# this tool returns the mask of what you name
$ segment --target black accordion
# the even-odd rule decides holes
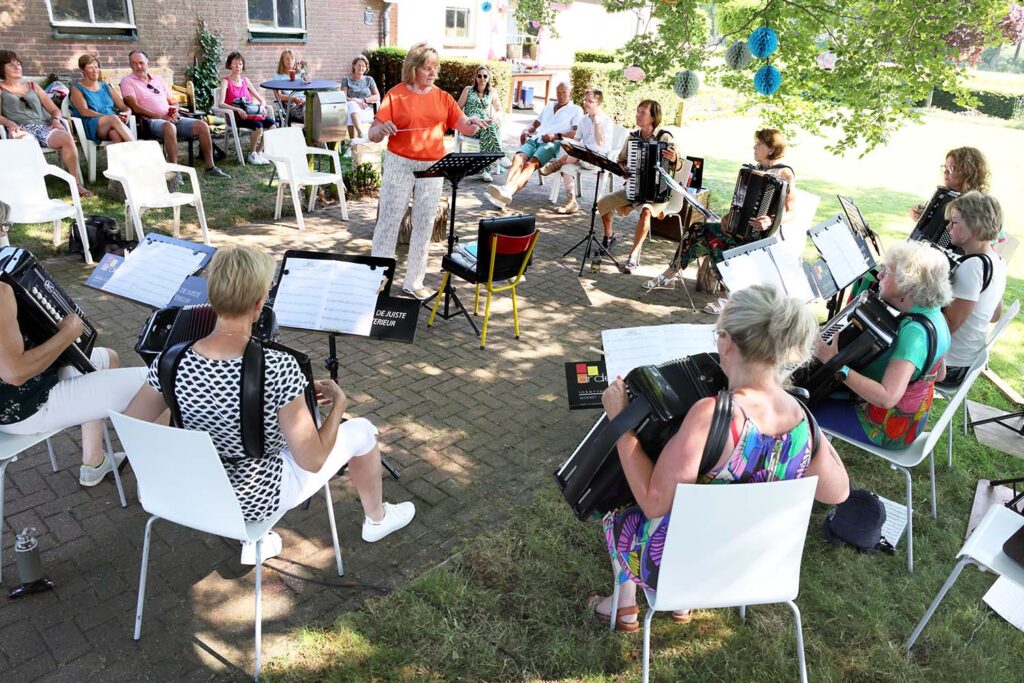
[[[671,147],[671,143],[660,141],[644,141],[634,138],[628,140],[627,165],[630,175],[626,180],[625,190],[627,199],[632,202],[664,203],[672,192],[661,172],[672,174],[672,164],[662,156],[662,152]]]
[[[950,239],[945,216],[945,208],[948,203],[960,196],[960,193],[944,187],[938,187],[926,206],[909,238],[911,240],[928,242],[944,248],[950,247]]]
[[[578,518],[585,519],[595,512],[604,513],[635,502],[621,467],[615,444],[618,438],[629,429],[633,429],[647,454],[655,461],[667,442],[678,430],[687,412],[700,399],[717,395],[719,390],[726,388],[728,382],[719,365],[717,354],[704,353],[669,362],[658,366],[644,366],[632,370],[625,379],[630,398],[630,405],[612,422],[603,414],[572,454],[554,474],[555,481]]]
[[[64,318],[72,314],[78,315],[83,324],[83,332],[58,358],[58,365],[71,365],[84,374],[96,370],[89,358],[98,336],[94,326],[86,317],[80,308],[27,250],[13,247],[5,247],[0,250],[0,279],[12,287],[17,301],[18,323],[23,335],[36,344],[42,344],[58,332],[58,323]]]
[[[727,233],[744,242],[760,240],[771,236],[778,228],[782,221],[786,196],[788,191],[788,183],[777,176],[756,169],[750,165],[744,165],[739,171],[733,195],[728,224],[722,226]],[[772,223],[767,229],[753,228],[749,222],[751,218],[759,218],[772,215]]]
[[[864,291],[853,299],[849,304],[820,329],[820,338],[827,343],[837,336],[838,353],[824,365],[816,359],[792,374],[791,380],[794,385],[806,389],[809,394],[807,405],[816,405],[840,388],[842,383],[837,377],[837,373],[844,365],[856,370],[864,368],[892,346],[898,334],[900,322],[898,314],[886,304],[873,291]]]

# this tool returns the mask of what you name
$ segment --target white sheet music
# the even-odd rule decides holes
[[[339,260],[288,258],[286,272],[282,274],[273,308],[281,326],[369,336],[379,290],[386,273],[383,268],[372,269],[370,265]]]
[[[1020,630],[1024,630],[1024,588],[1001,576],[992,585],[982,599],[1005,620]]]
[[[886,520],[881,530],[882,536],[895,548],[903,535],[907,525],[906,506],[880,496],[878,497],[883,504],[886,511]]]
[[[200,251],[167,242],[146,240],[142,242],[135,250],[131,252],[103,286],[101,290],[156,307],[167,306],[186,278],[194,273],[202,263],[204,254]]]
[[[725,260],[717,265],[723,281],[730,291],[736,291],[754,284],[773,284],[790,296],[796,297],[806,303],[814,300],[817,296],[809,283],[800,258],[774,236],[758,242],[764,246]]]
[[[606,373],[610,379],[620,376],[625,377],[633,368],[645,365],[656,364],[703,352],[717,352],[713,324],[671,324],[667,325],[613,329],[601,332],[605,355]]]
[[[831,225],[813,235],[812,240],[826,262],[837,285],[840,289],[849,285],[867,271],[869,267],[857,243],[853,237],[848,226],[837,215]]]
[[[800,257],[781,242],[769,248],[786,292],[790,296],[795,297],[806,303],[813,301],[818,296],[812,288]]]

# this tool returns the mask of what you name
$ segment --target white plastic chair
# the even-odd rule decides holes
[[[59,160],[61,159],[59,150],[47,147],[39,147],[44,155],[50,155]],[[62,126],[69,134],[73,134],[71,125],[66,117],[62,119]],[[82,173],[80,168],[74,168],[74,174],[79,184],[84,184]],[[8,138],[6,127],[0,125],[0,140],[7,140]]]
[[[42,150],[33,137],[0,141],[0,200],[11,206],[8,222],[12,224],[27,224],[53,222],[53,243],[58,246],[62,240],[61,224],[64,218],[75,218],[84,249],[85,263],[92,264],[84,217],[75,177],[59,167],[46,163]],[[71,203],[49,197],[45,181],[45,175],[54,175],[67,183],[71,194]]]
[[[137,478],[140,503],[150,516],[145,528],[134,635],[135,640],[140,640],[152,526],[156,520],[161,519],[196,530],[240,541],[256,543],[255,600],[255,680],[259,680],[261,661],[261,608],[262,538],[283,516],[287,510],[279,510],[262,522],[245,522],[241,507],[209,434],[205,432],[172,428],[142,421],[111,411],[110,415]],[[335,554],[338,576],[344,573],[329,484],[324,489]]]
[[[180,206],[190,205],[195,207],[205,244],[210,244],[205,214],[197,174],[193,167],[165,162],[161,146],[156,140],[123,142],[108,148],[108,168],[104,173],[105,177],[120,182],[124,188],[126,212],[125,222],[134,226],[137,240],[145,237],[141,216],[146,209],[157,208],[173,208],[173,234],[176,238],[180,232]],[[191,182],[191,192],[170,192],[167,188],[166,173],[177,172],[186,174]]]
[[[264,133],[264,156],[274,163],[279,180],[275,209],[275,220],[280,220],[282,212],[284,186],[289,186],[298,225],[300,230],[305,229],[301,205],[300,192],[303,186],[315,187],[332,183],[336,185],[341,206],[343,220],[348,220],[347,204],[339,157],[336,151],[307,146],[301,129],[288,127],[268,130]],[[310,170],[307,155],[327,155],[333,162],[334,173],[327,173]],[[307,211],[314,210],[317,192],[313,188],[310,193]]]
[[[73,116],[71,112],[71,103],[70,96],[64,98],[61,107],[63,116],[72,123],[82,154],[82,158],[87,165],[89,182],[94,183],[96,179],[96,172],[98,152],[99,147],[106,147],[114,143],[108,140],[104,140],[99,145],[86,137],[84,123],[81,118]],[[138,139],[136,119],[134,115],[129,115],[128,126],[134,138]]]
[[[1024,525],[1024,517],[1002,505],[996,504],[991,507],[956,555],[959,561],[915,628],[905,645],[909,651],[964,568],[969,565],[975,565],[982,571],[988,571],[1013,582],[1020,588],[1024,588],[1024,568],[1004,553],[1002,547],[1006,540]]]
[[[5,475],[7,467],[18,460],[19,455],[45,440],[50,460],[52,471],[56,473],[59,469],[51,438],[63,430],[52,430],[52,431],[26,435],[15,435],[0,433],[0,552],[3,548]],[[126,508],[127,504],[118,468],[114,467],[113,472],[116,486],[120,500],[121,507]],[[103,433],[108,457],[113,457],[113,451],[105,422]],[[2,561],[0,561],[0,580],[2,580]]]
[[[609,143],[600,151],[606,155],[618,152],[624,144],[629,131],[625,128],[617,124],[613,124],[611,139]],[[571,164],[562,168],[560,172],[574,176],[576,185],[576,198],[582,197],[582,176],[592,176],[596,178],[599,173],[595,170],[584,169],[578,164]],[[562,183],[553,181],[549,197],[550,203],[557,203]],[[613,177],[612,173],[606,173],[607,193],[611,193],[613,189]]]
[[[233,138],[237,156],[240,165],[244,166],[245,163],[241,145],[238,127],[236,121],[234,110],[220,106],[222,95],[222,88],[218,87],[214,90],[211,111],[215,115],[220,116],[225,119],[226,123],[225,132],[225,147],[228,144],[226,139],[229,133]]]
[[[802,555],[818,477],[812,476],[800,479],[762,483],[723,485],[705,485],[681,484],[677,486],[660,567],[657,591],[644,589],[649,608],[644,618],[643,660],[643,683],[649,681],[651,621],[656,611],[740,607],[740,618],[745,619],[746,605],[786,603],[794,614],[801,682],[807,681],[800,610],[793,601],[798,595]],[[611,604],[618,605],[618,587],[617,583]]]
[[[781,225],[775,235],[781,243],[785,245],[789,251],[800,259],[806,246],[808,230],[815,226],[814,217],[821,200],[820,196],[804,190],[797,188],[792,191],[794,198],[793,216],[789,220]]]
[[[989,353],[985,350],[978,357],[970,368],[962,384],[950,398],[949,402],[933,424],[931,430],[920,433],[917,438],[906,450],[890,450],[867,443],[854,440],[830,429],[822,428],[830,437],[838,439],[888,461],[894,469],[900,470],[904,475],[906,485],[907,551],[908,571],[913,574],[913,526],[912,485],[910,469],[928,458],[931,490],[931,513],[933,518],[937,518],[937,503],[935,483],[934,450],[943,433],[947,428],[960,404],[964,401],[971,386],[986,364]],[[951,432],[949,448],[952,448]]]

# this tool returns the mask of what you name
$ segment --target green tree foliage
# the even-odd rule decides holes
[[[838,153],[858,147],[863,153],[882,143],[902,124],[919,116],[915,109],[935,87],[954,93],[961,104],[974,104],[964,85],[964,72],[957,62],[959,51],[949,44],[948,36],[967,27],[984,37],[985,45],[1000,42],[999,21],[1007,14],[1007,0],[777,0],[718,0],[712,4],[718,43],[708,46],[708,3],[695,0],[603,0],[608,11],[643,11],[653,17],[647,32],[630,40],[623,49],[625,62],[641,65],[651,78],[670,79],[680,68],[702,69],[709,83],[721,83],[741,93],[748,106],[759,105],[764,123],[788,130],[798,126],[816,133],[831,134],[831,150]],[[778,31],[781,46],[769,59],[783,74],[781,90],[769,97],[758,95],[753,87],[753,73],[766,62],[756,59],[742,72],[729,71],[717,57],[734,40],[746,40],[753,29],[766,24]],[[838,57],[833,71],[820,68],[815,58],[826,49]]]
[[[222,42],[220,35],[211,31],[204,20],[199,18],[198,41],[199,45],[195,62],[187,71],[187,75],[194,83],[197,107],[201,110],[209,112],[212,106],[214,90],[220,85],[220,71],[224,56]]]
[[[555,24],[555,20],[559,11],[566,6],[571,4],[572,0],[519,0],[515,5],[514,16],[521,26],[525,26],[531,22],[535,22],[540,26],[546,26],[553,38],[559,37]]]

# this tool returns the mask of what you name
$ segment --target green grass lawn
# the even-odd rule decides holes
[[[1024,95],[1024,74],[1004,72],[982,71],[976,71],[969,72],[967,81],[970,87],[974,89],[1019,96]]]

